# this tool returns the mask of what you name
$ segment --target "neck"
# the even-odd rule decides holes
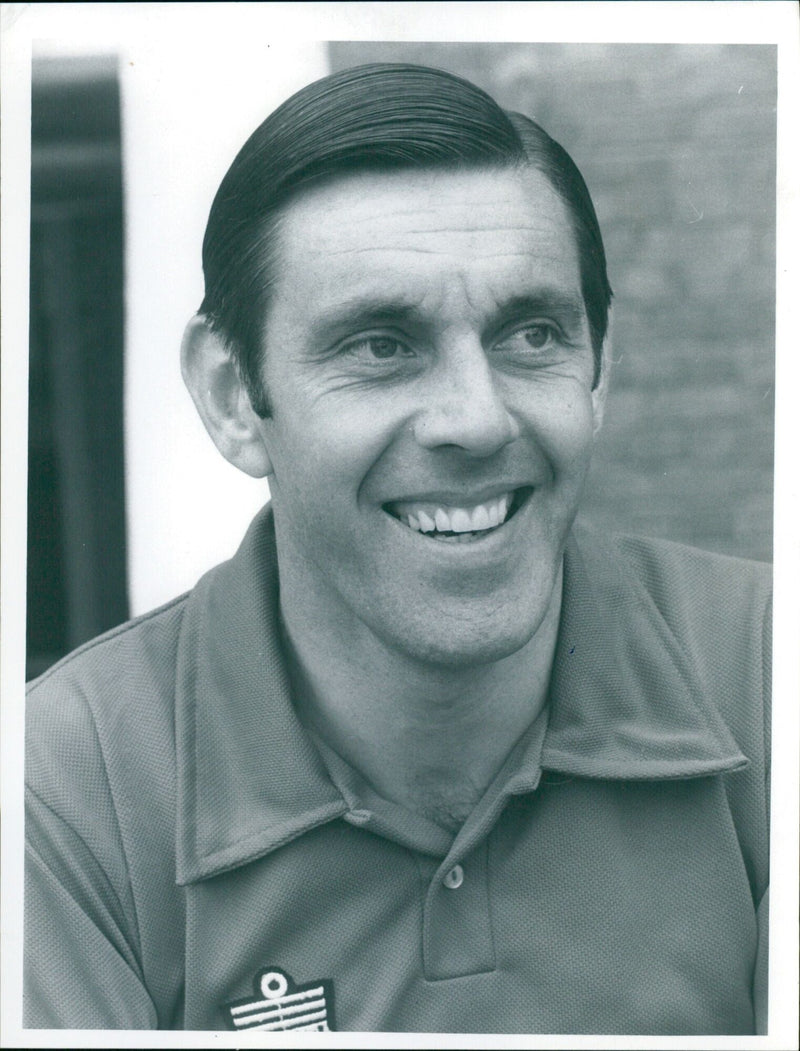
[[[522,648],[498,661],[466,667],[437,666],[419,662],[390,649],[367,631],[344,636],[335,624],[321,622],[283,601],[282,605],[294,692],[301,718],[369,782],[381,796],[456,829],[461,824],[491,782],[509,751],[545,705],[557,633],[561,601],[560,572],[547,611],[536,633]]]

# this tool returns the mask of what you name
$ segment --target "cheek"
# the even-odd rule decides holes
[[[576,383],[559,393],[558,397],[532,397],[528,399],[524,412],[528,429],[550,460],[556,474],[576,468],[589,458],[594,443],[595,421],[592,396],[585,385]]]
[[[362,401],[361,405],[340,403],[323,407],[319,402],[313,409],[298,407],[296,418],[289,420],[283,415],[273,418],[265,440],[273,465],[272,490],[274,499],[281,499],[286,505],[303,506],[312,513],[334,514],[336,506],[350,505],[357,496],[364,480],[374,465],[391,444],[399,426],[388,411]]]

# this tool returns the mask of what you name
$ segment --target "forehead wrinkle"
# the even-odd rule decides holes
[[[454,256],[453,250],[394,245],[390,246],[371,245],[369,246],[333,249],[308,247],[308,252],[312,259],[329,259],[337,257],[352,257],[373,254],[421,255],[443,257]],[[525,260],[528,265],[532,260],[530,252],[523,249],[499,249],[482,252],[480,258],[485,261],[492,260]],[[538,264],[545,262],[563,262],[563,254],[555,250],[550,251],[538,250],[533,261]]]
[[[457,208],[449,207],[455,213],[456,219],[451,225],[444,221],[435,226],[431,225],[409,226],[404,228],[404,232],[414,235],[461,233],[465,234],[516,231],[534,231],[539,229],[542,224],[533,221],[523,222],[516,220],[505,222],[494,220],[490,224],[465,223],[461,220],[464,212],[471,213],[475,210],[464,203]],[[420,218],[426,214],[431,214],[440,220],[447,209],[443,207],[425,209],[417,208],[400,211],[394,210],[379,213],[381,218],[402,219],[408,216]],[[375,212],[367,215],[352,217],[350,227],[365,225],[375,227]],[[557,221],[558,217],[548,212],[543,215],[544,222]],[[476,202],[475,207],[479,207],[483,202]]]
[[[452,249],[424,248],[419,245],[366,245],[360,248],[325,248],[325,256],[346,255],[365,255],[371,252],[389,252],[406,253],[410,252],[415,255],[453,255]],[[483,259],[514,259],[514,257],[529,257],[529,252],[522,250],[497,250],[480,252]],[[548,252],[538,251],[536,255],[537,260],[558,259],[560,253],[555,251]],[[312,248],[310,253],[314,254]]]
[[[426,217],[431,216],[436,225],[425,228],[413,227],[409,232],[413,234],[453,232],[445,217],[451,214],[455,216],[455,227],[467,232],[480,233],[499,231],[540,229],[542,223],[559,225],[569,217],[561,198],[547,177],[534,169],[493,169],[462,172],[432,171],[351,174],[333,182],[308,190],[282,210],[284,232],[301,230],[307,233],[306,223],[311,220],[313,228],[322,233],[328,220],[335,219],[337,210],[335,202],[343,197],[347,201],[349,229],[363,225],[374,227],[377,219],[419,217],[423,227]],[[496,213],[489,225],[462,225],[477,217],[486,205],[496,205]],[[442,185],[446,191],[457,185],[461,191],[456,197],[438,193]],[[515,212],[515,220],[503,223],[504,214]],[[335,206],[329,208],[331,197]]]
[[[317,256],[331,257],[345,255],[359,255],[384,251],[432,255],[446,254],[433,249],[426,249],[418,247],[382,246],[373,245],[371,246],[334,249],[323,248],[315,250],[311,247],[310,252]]]
[[[492,222],[488,225],[469,225],[463,224],[432,227],[408,228],[405,232],[414,235],[461,233],[468,235],[479,233],[504,233],[509,231],[520,232],[535,232],[540,230],[540,226],[532,222],[528,223],[511,222],[505,223]]]
[[[405,227],[395,231],[391,226],[378,228],[380,232],[376,235],[376,225],[374,216],[361,221],[356,220],[349,224],[345,236],[349,235],[355,227],[368,223],[371,236],[380,238],[381,234],[404,237],[455,236],[472,238],[481,234],[498,234],[504,236],[508,233],[530,235],[537,241],[551,239],[570,242],[572,235],[571,231],[563,231],[563,236],[556,237],[554,226],[547,222],[540,224],[531,223],[522,225],[516,221],[503,224],[494,223],[484,226],[458,224],[415,228]],[[324,224],[317,228],[317,235],[324,246],[330,240],[337,241],[341,239],[342,233],[340,229],[326,230]]]
[[[344,228],[337,223],[336,209],[323,216],[316,216],[317,222],[310,227],[306,224],[311,216],[289,213],[282,230],[284,261],[302,262],[303,257],[315,262],[338,258],[354,258],[375,253],[386,255],[451,256],[462,254],[460,248],[437,246],[435,238],[453,238],[466,244],[466,249],[478,259],[523,259],[527,262],[567,261],[577,253],[571,224],[564,229],[560,227],[558,214],[549,210],[537,221],[533,216],[528,222],[525,217],[505,223],[496,221],[486,224],[470,223],[467,208],[459,208],[452,224],[441,222],[441,208],[433,204],[427,211],[439,219],[437,226],[394,227],[391,221],[393,217],[418,216],[427,212],[416,207],[382,214],[350,215]],[[370,240],[366,244],[363,231],[366,226]],[[466,210],[466,221],[462,222]]]

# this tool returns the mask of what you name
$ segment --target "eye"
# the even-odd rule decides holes
[[[544,324],[536,324],[522,330],[522,334],[529,345],[535,349],[541,349],[549,343],[554,337],[554,330],[551,326]]]
[[[345,343],[341,349],[342,353],[355,357],[360,360],[391,361],[414,356],[414,352],[409,346],[399,339],[385,334],[363,336]]]
[[[496,345],[496,349],[509,352],[526,353],[543,350],[549,347],[559,339],[560,334],[554,325],[546,322],[536,322],[519,328],[503,336]]]

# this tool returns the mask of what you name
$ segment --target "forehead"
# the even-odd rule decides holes
[[[309,191],[287,207],[278,227],[279,252],[276,297],[304,301],[303,308],[321,311],[355,289],[360,295],[440,304],[457,296],[479,309],[483,300],[525,294],[532,285],[556,285],[564,292],[578,292],[580,284],[578,254],[568,210],[545,176],[533,169],[495,171],[366,173],[342,178]]]

